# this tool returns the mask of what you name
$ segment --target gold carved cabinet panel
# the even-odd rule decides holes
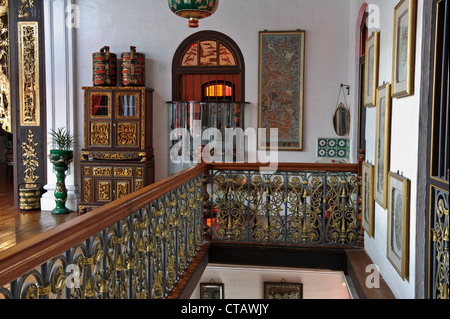
[[[126,181],[120,180],[122,181],[116,181],[115,193],[117,199],[121,198],[127,195],[132,192],[131,187],[131,180]]]
[[[91,122],[90,125],[90,143],[88,143],[92,146],[97,146],[110,147],[111,145],[111,124],[108,122]]]
[[[109,202],[113,200],[112,196],[111,181],[109,180],[97,180],[95,184],[96,184],[96,197],[97,201],[102,202]]]
[[[116,145],[119,147],[137,147],[138,145],[139,136],[138,123],[136,122],[118,122],[116,126],[117,126],[116,133]]]

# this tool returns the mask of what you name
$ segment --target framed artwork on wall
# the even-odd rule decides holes
[[[415,48],[416,26],[417,0],[401,0],[396,6],[394,10],[393,50],[392,81],[392,97],[398,98],[414,94],[414,82],[415,72],[414,68],[415,64]]]
[[[367,107],[371,107],[376,106],[376,90],[378,86],[379,62],[379,38],[380,36],[378,31],[375,31],[366,41],[365,69],[365,82],[366,84],[364,90],[364,105]]]
[[[409,235],[410,195],[410,181],[406,178],[395,173],[389,172],[389,197],[388,210],[387,253],[387,257],[391,263],[400,275],[404,281],[408,276],[409,260]]]
[[[374,193],[373,184],[374,166],[367,162],[364,161],[362,171],[362,198],[363,226],[364,229],[370,237],[374,237]]]
[[[304,75],[305,47],[305,31],[298,30],[294,31],[260,31],[259,36],[259,83],[258,128],[263,129],[258,131],[258,150],[270,150],[274,145],[270,139],[270,129],[278,129],[278,141],[277,146],[278,150],[291,151],[303,150],[303,119]]]
[[[288,283],[283,280],[282,282],[264,282],[264,299],[303,299],[303,283]]]
[[[224,284],[222,283],[216,283],[212,281],[208,283],[200,283],[200,298],[203,299],[224,299]]]
[[[386,209],[387,201],[388,176],[390,160],[390,142],[391,120],[391,87],[389,83],[381,85],[377,90],[376,128],[375,151],[374,185],[374,196],[377,203],[384,209]]]

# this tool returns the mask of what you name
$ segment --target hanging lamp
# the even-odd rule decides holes
[[[198,20],[211,16],[215,12],[219,4],[219,0],[168,0],[169,7],[173,13],[179,16],[184,18],[189,19],[189,27],[196,28],[200,25]]]

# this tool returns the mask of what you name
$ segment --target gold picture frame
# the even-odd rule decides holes
[[[379,41],[380,35],[378,31],[375,31],[366,41],[365,68],[365,82],[366,84],[364,90],[364,105],[367,107],[371,107],[376,106],[376,91],[378,86],[379,66]]]
[[[415,48],[417,5],[417,0],[401,0],[396,6],[394,10],[393,50],[392,67],[392,97],[398,98],[408,96],[414,94],[415,54]]]
[[[374,238],[374,224],[375,220],[374,209],[374,184],[373,180],[374,170],[374,166],[368,162],[364,162],[362,169],[362,205],[363,227],[369,237]]]
[[[208,283],[200,283],[200,299],[224,299],[224,284],[222,283],[216,283],[212,281]]]
[[[389,83],[387,83],[377,88],[376,124],[375,155],[374,182],[374,197],[376,202],[385,210],[387,206],[387,196],[388,178],[390,155],[390,142],[391,120],[391,106],[392,102],[391,93],[391,87]]]
[[[264,299],[303,299],[303,283],[288,283],[283,280],[282,282],[264,282]]]
[[[387,246],[387,257],[403,280],[407,279],[409,275],[409,229],[410,207],[410,180],[396,173],[390,172],[389,175],[389,194],[388,217]]]

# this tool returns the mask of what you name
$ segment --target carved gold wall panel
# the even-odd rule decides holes
[[[91,126],[90,135],[91,133],[90,143],[91,145],[106,146],[110,146],[111,142],[110,141],[110,123],[106,122],[91,122]]]
[[[117,146],[137,146],[138,144],[138,134],[137,123],[117,123]]]
[[[18,30],[19,34],[18,39],[19,65],[19,80],[20,108],[20,126],[40,126],[40,106],[39,67],[39,47],[38,22],[34,21],[30,22],[18,21]]]
[[[8,25],[9,21],[8,16],[8,0],[1,0],[0,3],[0,125],[2,129],[10,133],[12,132],[11,119],[11,105],[10,82],[9,65],[10,61],[9,54],[9,30]]]
[[[35,138],[34,133],[30,130],[28,130],[28,143],[22,142],[22,156],[23,164],[25,168],[24,174],[25,174],[24,180],[26,184],[30,187],[34,187],[37,179],[40,177],[35,175],[35,171],[39,166],[39,159],[37,154],[36,149],[39,143],[35,142]]]
[[[32,13],[28,12],[35,6],[34,0],[20,0],[17,2],[20,2],[18,9],[18,16],[19,18],[30,17]]]

